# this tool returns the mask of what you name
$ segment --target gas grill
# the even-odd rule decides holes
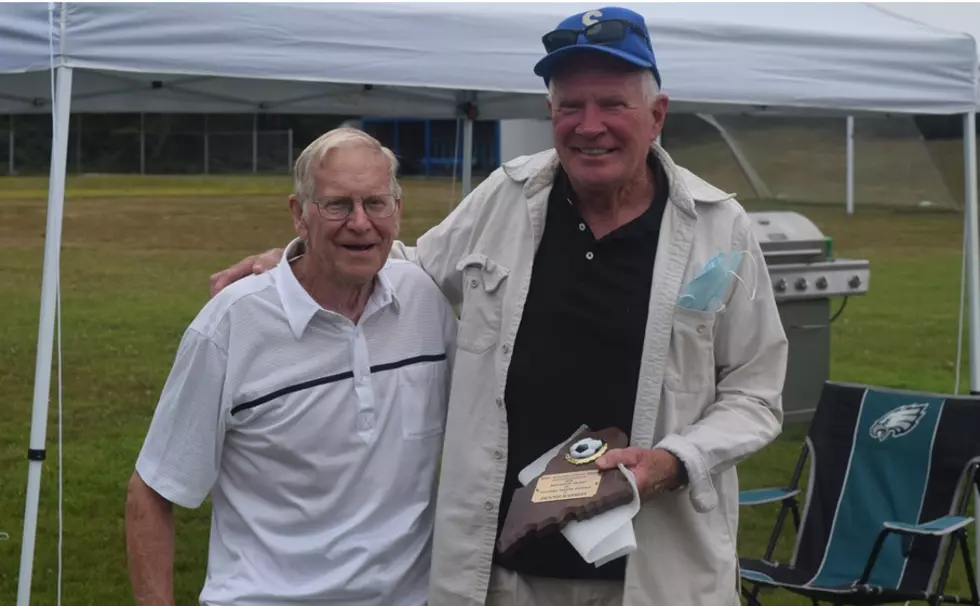
[[[833,256],[833,240],[826,236],[807,218],[797,212],[749,212],[755,234],[765,257],[781,320],[789,342],[789,354],[783,397],[783,406],[786,421],[808,420],[815,409],[824,383],[830,375],[830,325],[843,310],[848,297],[867,294],[869,278],[869,264],[868,260],[838,259]],[[844,297],[837,312],[831,317],[831,297]],[[750,273],[742,279],[753,279]]]

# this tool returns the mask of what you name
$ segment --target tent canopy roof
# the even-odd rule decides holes
[[[125,3],[56,5],[50,28],[48,4],[0,4],[0,112],[49,111],[51,46],[48,33],[53,32],[54,61],[76,68],[73,112],[287,112],[453,117],[461,100],[475,98],[483,118],[543,116],[543,83],[531,70],[543,52],[540,37],[568,14],[596,6],[560,4],[377,4]],[[977,45],[968,33],[946,31],[893,15],[867,4],[837,3],[749,4],[626,4],[646,17],[669,97],[675,108],[742,111],[768,107],[808,112],[962,113],[974,107]]]

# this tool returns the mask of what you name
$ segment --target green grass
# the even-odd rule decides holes
[[[130,603],[123,530],[125,486],[182,331],[208,298],[208,275],[250,253],[285,244],[292,235],[285,199],[289,178],[169,178],[80,177],[69,180],[62,254],[64,389],[64,604],[74,606]],[[871,259],[870,294],[853,299],[833,327],[832,378],[946,392],[953,390],[962,230],[959,214],[860,210],[853,218],[825,205],[796,207],[834,238],[837,255]],[[4,414],[0,429],[0,530],[10,533],[10,540],[0,542],[0,604],[14,603],[19,563],[35,360],[45,215],[46,179],[0,179],[0,298],[4,315],[0,327],[0,395]],[[45,463],[34,574],[34,604],[54,604],[56,592],[57,504],[57,388],[54,382],[48,437],[49,457]],[[179,511],[175,580],[178,604],[195,604],[206,562],[209,511]],[[780,485],[789,478],[805,428],[789,425],[778,441],[739,468],[744,488]],[[406,209],[402,237],[410,242],[445,215],[452,195],[447,182],[406,180]],[[775,509],[769,506],[741,512],[740,549],[745,556],[762,553]],[[958,563],[951,587],[962,592],[965,580]],[[768,604],[807,604],[778,594]],[[792,543],[787,539],[780,544],[779,558],[786,560]],[[780,208],[776,205],[756,203],[751,208]]]

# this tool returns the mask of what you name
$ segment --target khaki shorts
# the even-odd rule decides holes
[[[599,580],[579,581],[524,576],[496,566],[492,570],[487,599],[486,606],[621,606],[623,601],[623,582]]]

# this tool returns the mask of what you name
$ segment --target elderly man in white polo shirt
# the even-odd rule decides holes
[[[199,601],[210,606],[279,606],[285,604],[342,604],[346,606],[422,606],[427,599],[436,470],[443,436],[456,328],[454,311],[429,277],[414,263],[387,259],[399,226],[401,199],[395,156],[372,137],[345,127],[323,135],[306,149],[296,162],[295,193],[288,199],[298,237],[273,271],[238,281],[207,303],[183,336],[129,486],[126,511],[127,550],[134,595],[139,605],[173,605],[172,570],[174,535],[172,504],[197,508],[210,493],[213,509],[207,577]],[[308,252],[296,260],[290,253],[301,241]]]

